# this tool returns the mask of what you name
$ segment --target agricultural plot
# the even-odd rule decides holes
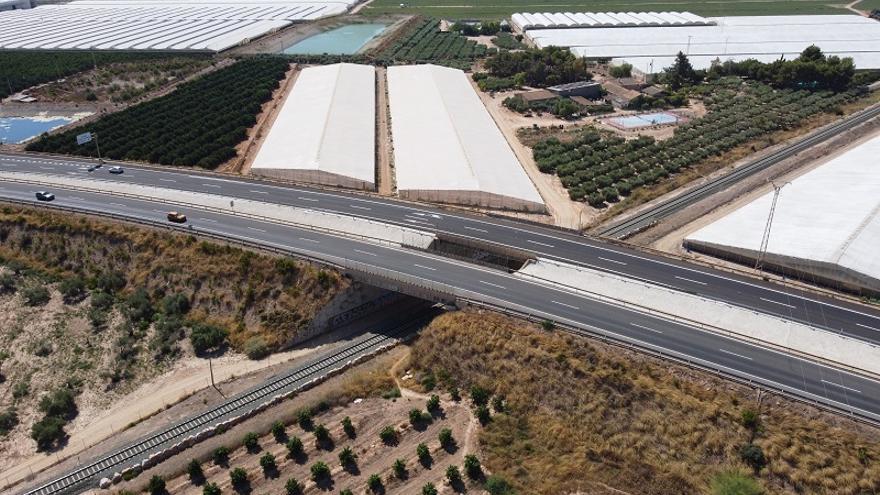
[[[29,145],[27,150],[89,156],[97,156],[95,141],[78,147],[74,136],[86,131],[97,132],[103,156],[112,159],[138,160],[169,165],[214,168],[237,155],[234,147],[246,138],[247,129],[253,126],[264,102],[268,101],[289,67],[286,60],[279,58],[262,58],[244,60],[185,84],[169,95],[134,106],[91,123],[54,136],[45,136]]]
[[[388,47],[377,54],[378,58],[394,62],[405,62],[409,63],[430,62],[451,65],[446,62],[463,62],[467,64],[474,59],[486,56],[489,51],[486,46],[479,44],[458,34],[450,32],[440,32],[439,27],[439,20],[435,18],[425,18],[415,26],[410,28],[409,32]]]
[[[128,53],[84,52],[46,52],[0,51],[0,85],[0,98],[5,98],[12,94],[36,85],[64,78],[77,73],[98,67],[104,67],[111,64],[142,62],[155,63],[183,57],[195,59],[208,58],[204,55],[188,54]]]
[[[704,2],[697,0],[680,0],[670,3],[659,0],[599,0],[599,2],[542,0],[517,0],[486,2],[451,0],[412,0],[405,2],[402,8],[400,0],[375,0],[363,12],[374,15],[391,14],[419,14],[447,19],[489,19],[496,20],[508,17],[517,12],[579,12],[686,11],[705,16],[738,15],[840,14],[847,14],[852,12],[845,9],[842,4],[838,6],[815,0],[790,0],[768,1],[736,0],[724,2]],[[863,9],[877,0],[867,0],[856,6]]]
[[[646,136],[627,141],[617,136],[607,136],[594,129],[587,129],[578,139],[565,143],[553,138],[538,142],[532,151],[540,171],[558,175],[574,201],[587,201],[591,206],[601,207],[614,202],[638,188],[657,183],[670,175],[691,167],[711,157],[720,155],[770,132],[792,128],[810,116],[830,110],[852,98],[853,93],[840,93],[779,90],[756,84],[747,87],[748,91],[738,92],[733,89],[718,89],[705,99],[709,112],[706,116],[681,125],[670,139],[660,142]]]

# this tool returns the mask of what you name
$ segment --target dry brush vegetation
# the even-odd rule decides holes
[[[20,443],[29,435],[38,440],[31,427],[37,422],[45,435],[42,448],[50,449],[64,441],[63,424],[77,415],[77,406],[69,404],[67,394],[98,408],[120,398],[147,379],[167,371],[180,358],[203,353],[220,354],[227,345],[256,359],[288,344],[334,296],[350,284],[340,274],[286,258],[258,254],[182,234],[32,209],[7,206],[0,208],[0,348],[3,352],[0,386],[0,419],[16,434],[0,441],[0,446],[18,438],[17,451],[33,451],[33,443]],[[56,406],[43,400],[49,394],[60,394]]]
[[[431,376],[442,385],[464,389],[478,385],[506,398],[506,414],[496,414],[479,437],[487,468],[513,483],[520,493],[614,493],[669,494],[692,493],[800,493],[873,494],[880,490],[880,436],[877,431],[774,396],[758,401],[756,392],[707,375],[559,332],[546,330],[495,314],[466,312],[439,316],[412,346],[411,364],[422,377]],[[756,454],[748,445],[759,446],[767,465],[752,472]],[[738,483],[751,486],[755,491],[721,491]]]

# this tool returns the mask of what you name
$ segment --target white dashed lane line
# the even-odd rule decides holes
[[[833,382],[822,379],[821,382],[830,385],[846,390],[861,394],[862,392],[859,390],[852,388]]]
[[[762,297],[760,300],[771,303],[779,305],[793,309],[797,309],[796,306],[780,302],[774,300],[768,299]]]
[[[498,284],[491,283],[486,281],[480,280],[479,282],[486,285],[501,289],[505,289],[507,288]]]
[[[697,281],[695,280],[679,276],[675,276],[675,278],[684,281],[694,283],[700,285],[704,285],[702,286],[709,285],[705,282]]]
[[[661,334],[665,333],[662,331],[658,330],[645,326],[635,323],[629,323],[634,327],[649,331],[660,334]]]
[[[739,354],[723,349],[719,349],[720,352],[737,357],[751,361],[753,360],[753,358]]]

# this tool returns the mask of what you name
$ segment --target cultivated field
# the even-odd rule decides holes
[[[781,15],[804,14],[847,14],[852,12],[841,6],[832,6],[826,2],[811,0],[781,0],[777,1],[761,0],[736,0],[725,2],[705,2],[694,0],[671,2],[656,0],[601,0],[597,2],[542,0],[519,0],[482,2],[455,0],[412,0],[404,2],[406,6],[402,8],[399,0],[376,0],[362,11],[369,15],[400,13],[428,15],[448,19],[499,19],[507,17],[516,12],[556,12],[651,11],[689,11],[699,15],[713,16],[732,15]],[[864,4],[877,0],[866,0],[856,7],[868,10]]]

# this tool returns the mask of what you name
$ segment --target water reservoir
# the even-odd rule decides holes
[[[673,114],[660,112],[662,113],[650,113],[613,118],[607,119],[607,122],[613,126],[622,129],[632,129],[662,125],[674,124],[679,122],[679,117]]]
[[[383,32],[388,25],[382,24],[351,24],[312,36],[300,41],[283,51],[287,54],[329,54],[348,55],[356,53],[371,40]]]
[[[0,117],[0,142],[5,143],[18,144],[29,140],[43,133],[68,124],[74,120],[73,118],[61,117],[44,117]]]

